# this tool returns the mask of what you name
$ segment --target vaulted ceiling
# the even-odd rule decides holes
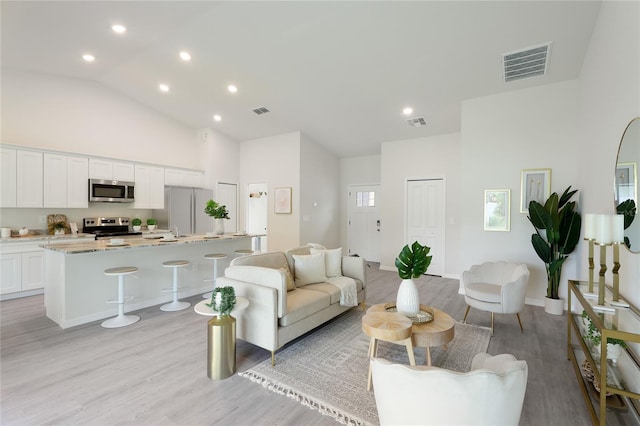
[[[240,141],[300,130],[341,157],[379,153],[380,143],[460,131],[461,100],[577,78],[600,5],[599,1],[317,1],[1,1],[1,67],[26,70],[95,81],[195,129],[210,127]],[[547,74],[508,83],[503,82],[502,54],[552,42]],[[423,117],[427,126],[409,127],[407,118]],[[125,34],[115,34],[110,27],[117,23],[127,27]],[[185,62],[179,58],[179,51],[189,51],[192,60]],[[91,64],[81,59],[86,52],[96,56]],[[258,115],[251,110],[264,106],[271,112]],[[169,85],[168,93],[157,90],[160,82]],[[228,84],[237,85],[237,94],[228,93]],[[406,106],[414,110],[407,116],[401,112]],[[220,115],[221,121],[213,121],[214,114]]]

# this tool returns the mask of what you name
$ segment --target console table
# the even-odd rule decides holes
[[[568,302],[567,345],[568,359],[572,362],[580,388],[594,425],[605,425],[607,420],[607,407],[615,411],[615,401],[620,401],[629,406],[619,410],[618,415],[625,418],[625,424],[634,424],[640,420],[640,383],[633,383],[632,378],[640,375],[640,310],[630,304],[630,308],[616,308],[610,305],[612,298],[612,288],[605,286],[605,302],[604,309],[597,306],[597,299],[588,297],[588,283],[569,280],[568,291]],[[625,340],[627,347],[622,359],[616,363],[606,358],[608,338]],[[584,338],[585,330],[582,320],[583,310],[602,336],[600,349]],[[584,375],[580,365],[585,359],[593,373],[600,381],[601,391],[598,395],[589,379]],[[594,293],[598,293],[598,283],[594,283]],[[612,394],[608,400],[606,393]]]

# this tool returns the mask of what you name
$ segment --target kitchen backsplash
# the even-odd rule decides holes
[[[83,209],[57,209],[35,208],[0,208],[0,227],[8,227],[15,231],[23,227],[31,229],[46,229],[46,223],[40,223],[40,218],[44,217],[46,222],[47,215],[52,214],[63,214],[67,216],[69,222],[76,222],[80,231],[82,228],[82,220],[86,217],[96,217],[123,216],[133,218],[138,217],[142,219],[144,224],[146,218],[151,217],[152,210],[142,209],[134,209],[126,208],[118,204],[100,203],[90,203],[89,208]]]

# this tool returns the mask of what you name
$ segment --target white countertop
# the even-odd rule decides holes
[[[40,246],[49,250],[61,252],[65,254],[74,254],[96,252],[102,252],[118,250],[125,250],[135,248],[154,247],[171,245],[194,244],[206,243],[216,241],[254,237],[250,234],[236,235],[238,234],[226,234],[214,237],[207,237],[203,234],[196,234],[178,238],[168,241],[163,239],[161,234],[147,234],[140,237],[130,237],[124,238],[124,243],[120,245],[111,245],[109,239],[93,241],[87,240],[70,243],[44,245]],[[149,238],[152,236],[156,238]]]
[[[44,243],[48,242],[55,243],[56,240],[63,240],[76,239],[84,241],[96,239],[94,234],[79,233],[75,235],[71,234],[60,234],[54,235],[31,233],[25,236],[14,236],[10,237],[0,238],[0,244],[9,243],[14,243],[37,242]]]

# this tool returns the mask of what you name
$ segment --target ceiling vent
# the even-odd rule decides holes
[[[551,42],[545,44],[518,51],[503,54],[504,78],[505,83],[516,80],[543,75],[547,73]]]
[[[407,123],[411,126],[413,127],[417,127],[426,126],[426,122],[424,118],[422,117],[417,117],[415,118],[407,119]]]
[[[270,112],[267,108],[263,106],[264,107],[258,107],[251,110],[255,113],[255,114],[260,115]]]

